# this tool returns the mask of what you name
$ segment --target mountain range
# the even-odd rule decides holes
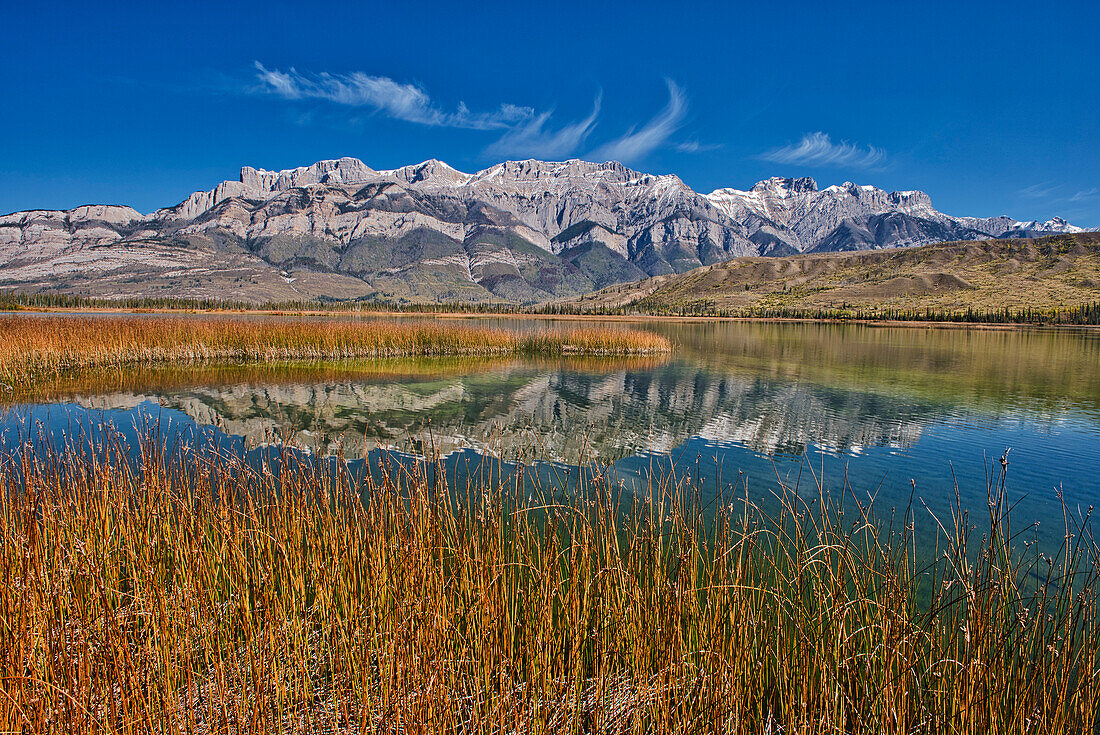
[[[1058,217],[1045,222],[1022,222],[1006,217],[953,217],[937,211],[924,191],[891,192],[850,182],[822,189],[810,178],[770,178],[745,191],[725,187],[703,196],[674,176],[639,173],[619,163],[508,161],[469,175],[435,159],[393,170],[376,170],[350,157],[277,172],[244,167],[238,179],[191,195],[178,205],[143,214],[125,205],[88,205],[69,210],[32,210],[0,216],[0,288],[113,297],[181,297],[265,301],[309,299],[367,299],[397,302],[495,302],[534,303],[591,292],[615,284],[680,272],[738,257],[893,248],[948,241],[1022,237],[1082,231]]]

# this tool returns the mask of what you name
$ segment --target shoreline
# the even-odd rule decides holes
[[[460,312],[438,311],[409,312],[392,310],[378,311],[330,310],[239,309],[103,308],[22,307],[0,310],[0,316],[37,315],[92,316],[152,316],[159,315],[307,317],[372,317],[388,319],[407,319],[411,318],[468,320],[477,319],[504,319],[520,321],[597,322],[647,323],[652,322],[687,323],[720,322],[856,325],[876,327],[1002,331],[1040,330],[1100,332],[1100,325],[1084,324],[1046,324],[999,322],[973,322],[873,319],[847,319],[804,317],[779,317],[646,315],[550,314],[495,312]]]

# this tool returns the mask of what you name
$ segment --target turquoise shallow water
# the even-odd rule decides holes
[[[227,451],[270,456],[276,435],[289,438],[303,457],[341,456],[354,466],[382,449],[409,461],[434,449],[447,457],[449,472],[468,472],[485,458],[558,470],[596,462],[610,467],[627,486],[642,492],[649,474],[674,467],[679,477],[690,476],[708,499],[737,492],[763,504],[784,484],[806,497],[824,493],[874,499],[879,513],[913,508],[919,535],[934,528],[933,513],[945,518],[955,502],[956,485],[965,509],[986,512],[988,474],[1008,449],[1008,495],[1020,524],[1038,522],[1041,537],[1061,536],[1063,500],[1072,513],[1083,513],[1100,498],[1100,338],[1092,332],[939,330],[832,325],[662,322],[631,326],[663,331],[677,346],[669,359],[536,361],[406,361],[391,369],[350,377],[337,369],[231,370],[118,376],[53,391],[51,400],[7,407],[0,423],[0,454],[30,437],[56,445],[83,442],[106,424],[135,442],[142,427],[158,422],[163,439],[194,446],[216,444]],[[498,321],[504,328],[543,329],[550,323]]]

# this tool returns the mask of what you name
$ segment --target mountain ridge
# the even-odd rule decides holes
[[[703,196],[674,175],[645,174],[614,161],[504,161],[470,175],[435,159],[394,169],[377,171],[358,159],[345,157],[279,171],[242,167],[239,178],[192,194],[176,205],[142,214],[125,205],[85,205],[68,210],[29,210],[0,216],[0,287],[31,291],[84,293],[88,295],[217,297],[229,289],[245,300],[316,298],[416,301],[501,301],[533,303],[569,297],[624,282],[687,271],[740,256],[889,248],[953,240],[999,238],[1082,231],[1057,217],[1044,223],[1016,221],[1008,217],[952,217],[933,209],[929,195],[919,191],[890,192],[850,182],[820,190],[815,179],[772,177],[745,191],[726,187]]]

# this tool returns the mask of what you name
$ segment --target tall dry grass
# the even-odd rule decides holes
[[[654,354],[670,351],[668,339],[647,331],[604,328],[553,329],[526,333],[440,322],[301,320],[250,320],[221,318],[123,317],[46,317],[0,316],[0,382],[14,389],[29,382],[46,380],[77,370],[113,368],[166,363],[183,364],[217,361],[345,360],[390,357],[523,355],[589,355],[612,356]]]
[[[980,529],[961,511],[943,521],[944,549],[917,552],[910,514],[891,523],[875,518],[872,507],[831,503],[825,492],[780,488],[780,510],[768,514],[743,495],[706,510],[691,482],[659,477],[645,499],[628,496],[605,474],[585,472],[571,495],[496,470],[456,489],[422,462],[411,466],[379,458],[364,486],[285,453],[272,472],[230,457],[166,454],[158,441],[145,441],[137,464],[120,461],[128,449],[111,438],[89,454],[19,448],[0,472],[0,731],[8,732],[735,733],[1081,733],[1096,729],[1100,636],[1097,614],[1097,548],[1088,530],[1066,514],[1066,542],[1049,557],[1010,532],[1002,485],[991,487],[990,513]]]

